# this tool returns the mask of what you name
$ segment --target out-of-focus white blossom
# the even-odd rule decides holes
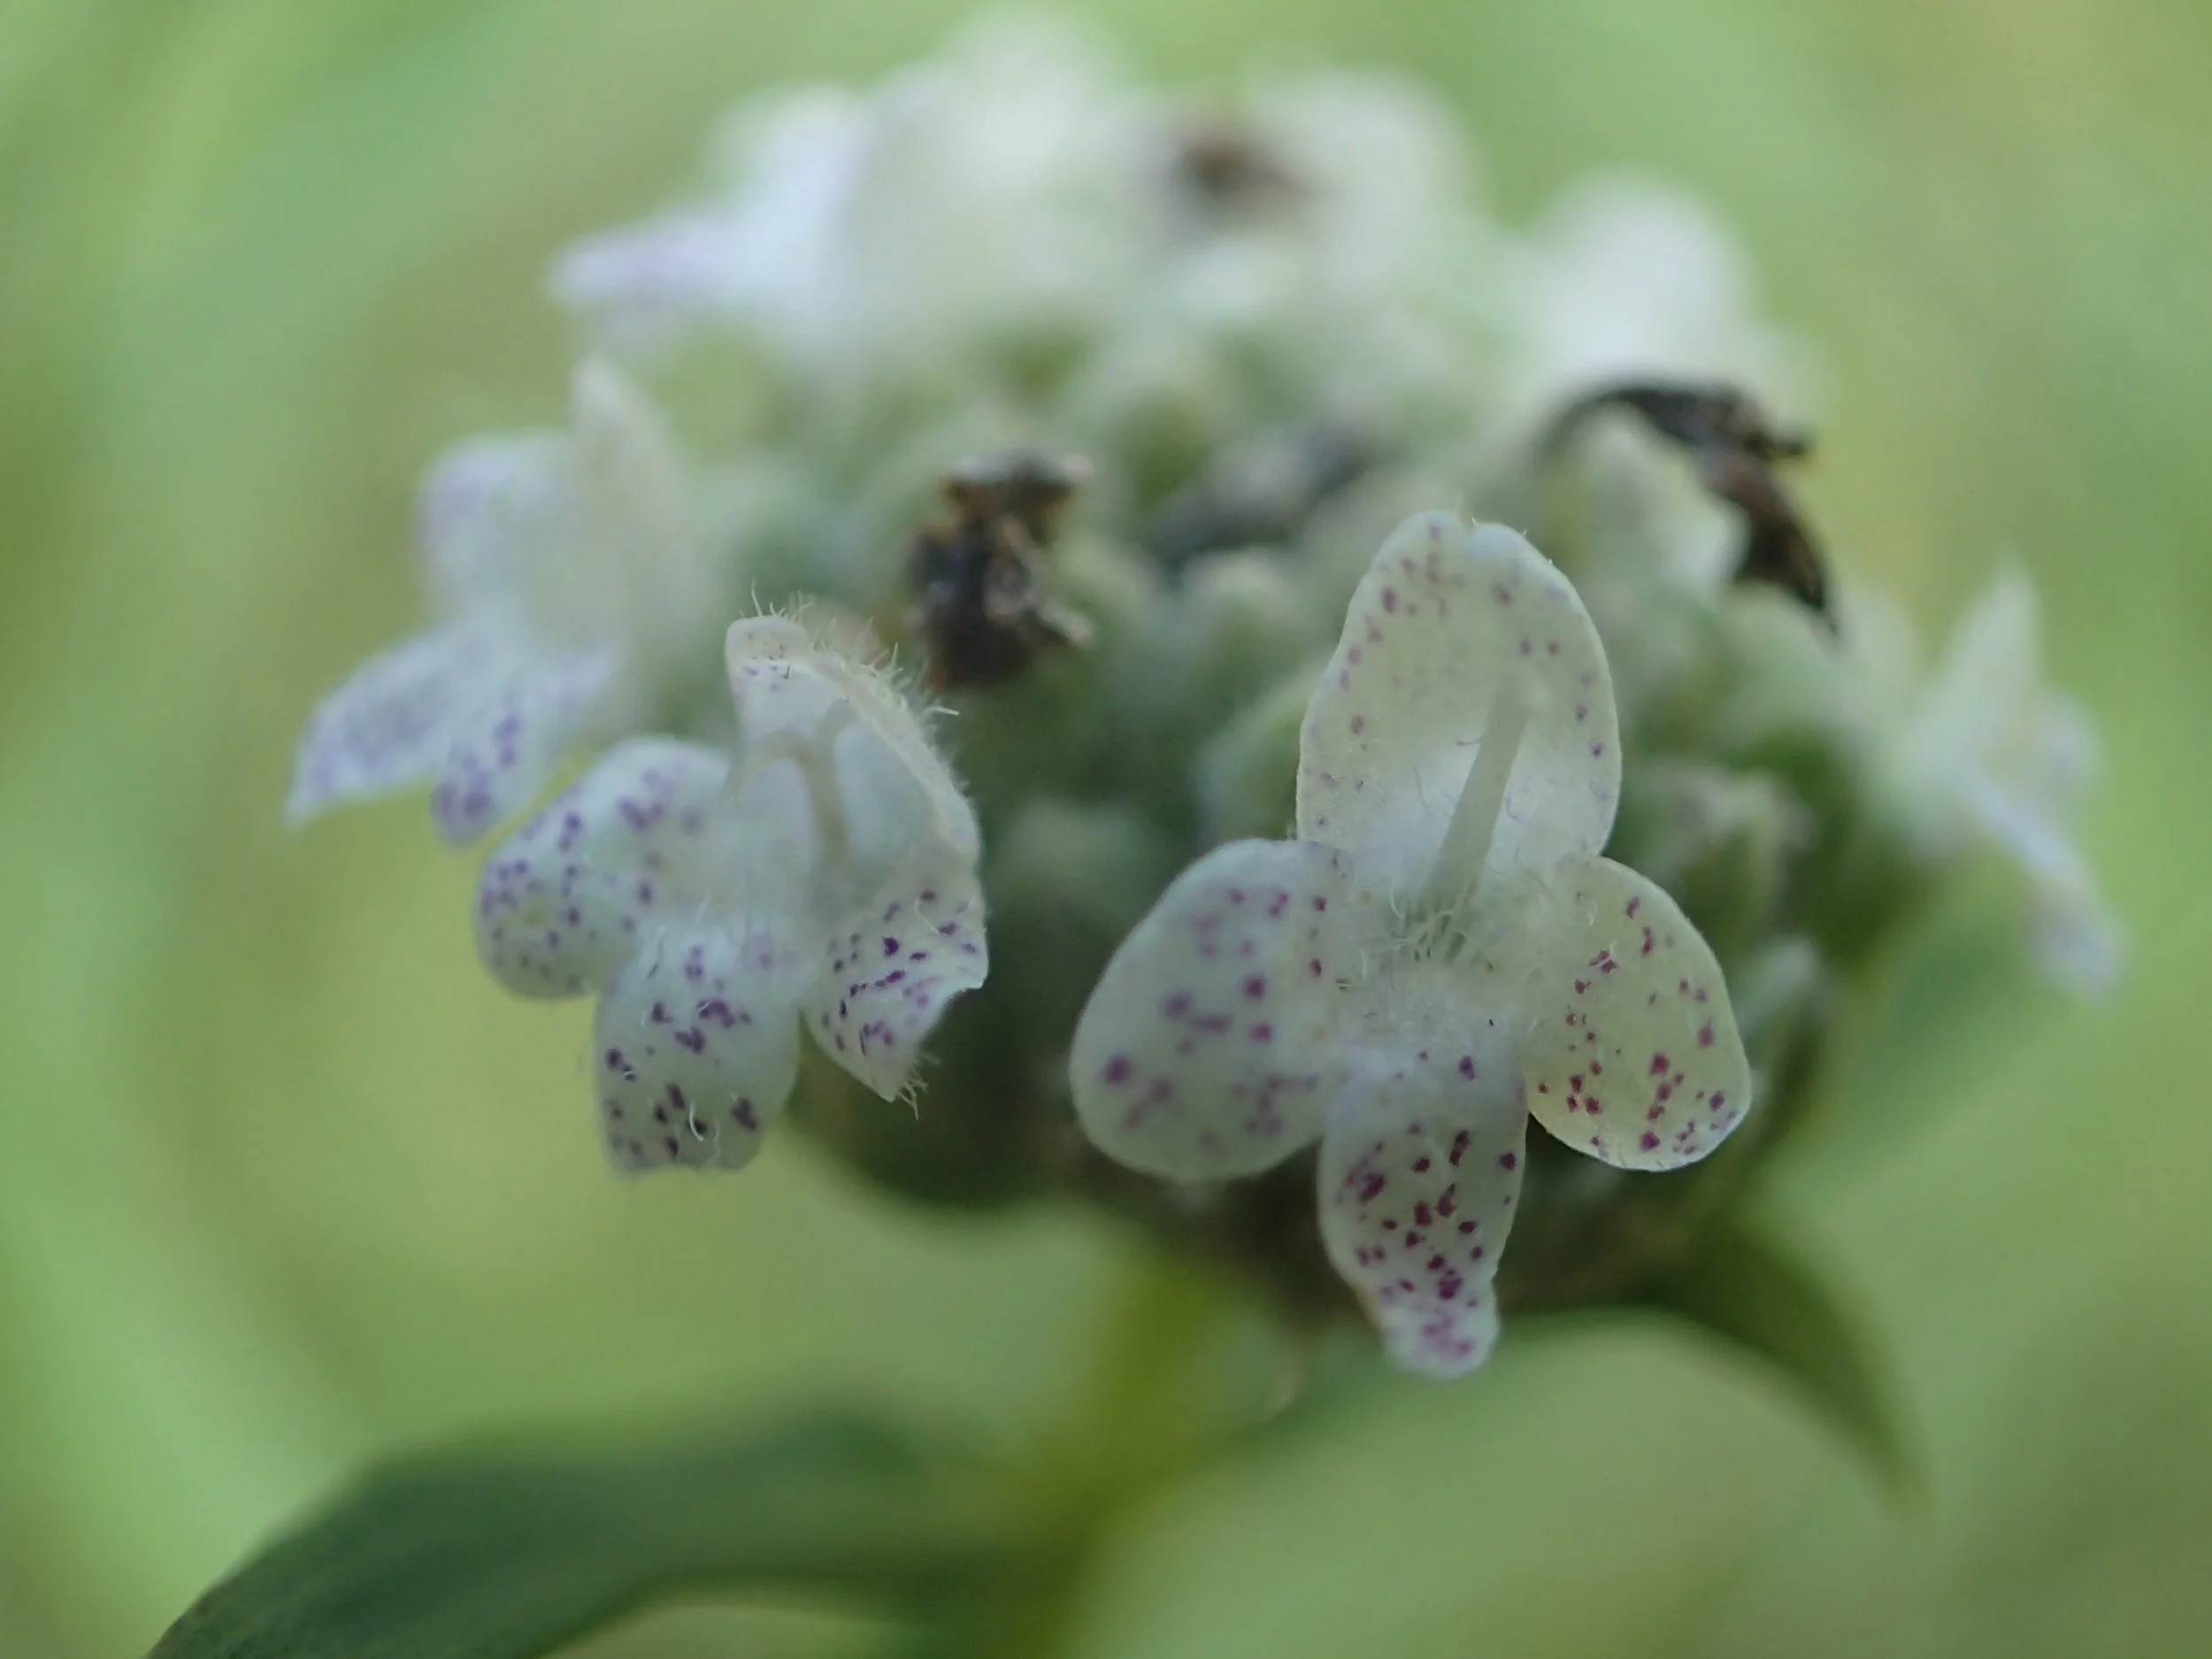
[[[672,669],[680,674],[718,595],[694,536],[682,465],[658,411],[618,370],[589,360],[576,373],[571,429],[477,439],[456,447],[434,468],[423,492],[419,530],[437,619],[433,627],[370,661],[314,711],[301,741],[287,815],[296,825],[341,803],[432,784],[434,822],[445,840],[465,843],[530,803],[575,741],[618,736],[649,718]]]
[[[1758,319],[1748,263],[1722,221],[1701,200],[1674,186],[1631,172],[1594,174],[1569,188],[1523,239],[1508,240],[1500,249],[1501,419],[1490,442],[1524,455],[1562,410],[1588,394],[1628,381],[1732,384],[1770,409],[1801,411],[1813,380],[1804,352],[1786,334]],[[1743,534],[1738,520],[1696,485],[1685,466],[1654,466],[1656,440],[1624,413],[1595,419],[1578,442],[1578,481],[1597,512],[1634,526],[1635,557],[1710,595],[1724,587],[1734,569]]]
[[[1000,19],[965,31],[941,57],[897,73],[866,95],[820,90],[768,95],[733,113],[717,144],[706,198],[639,225],[588,239],[565,254],[553,273],[553,291],[610,341],[655,342],[695,326],[743,326],[799,373],[883,374],[921,357],[942,362],[979,342],[1077,324],[1120,298],[1142,250],[1127,234],[1138,201],[1117,199],[1136,187],[1138,127],[1127,118],[1129,98],[1089,38],[1056,27]]]
[[[1632,173],[1596,174],[1570,188],[1546,212],[1527,237],[1501,249],[1508,376],[1521,397],[1554,404],[1604,385],[1627,380],[1728,380],[1774,406],[1801,394],[1805,374],[1801,351],[1782,334],[1757,319],[1750,272],[1738,244],[1709,208],[1679,188]]]
[[[2033,934],[2041,960],[2055,980],[2081,992],[2101,991],[2117,974],[2122,956],[2119,931],[2100,897],[2096,878],[2075,838],[2071,821],[2097,764],[2095,732],[2079,704],[2040,680],[2038,599],[2028,575],[2016,568],[1999,574],[1958,622],[1938,664],[1899,719],[1886,757],[1890,779],[1924,857],[1945,862],[1979,846],[1993,847],[2018,864],[2032,892]]]

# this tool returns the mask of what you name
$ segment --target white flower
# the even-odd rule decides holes
[[[1274,189],[1246,207],[1228,206],[1200,220],[1194,233],[1167,239],[1154,278],[1129,296],[1131,319],[1147,327],[1180,322],[1231,339],[1263,338],[1277,351],[1317,357],[1338,402],[1380,399],[1410,387],[1430,392],[1456,375],[1455,407],[1465,402],[1464,377],[1480,373],[1491,294],[1483,274],[1490,236],[1476,213],[1463,141],[1441,104],[1400,80],[1371,73],[1322,72],[1261,82],[1231,111],[1225,129],[1279,177]]]
[[[2052,977],[2079,992],[2099,992],[2117,975],[2121,956],[2119,932],[2101,901],[2093,872],[2073,837],[2070,818],[2095,764],[2095,733],[2079,705],[2040,682],[2037,598],[2028,576],[2016,569],[2000,575],[1957,625],[1939,662],[1897,725],[1886,755],[1890,778],[1924,856],[1934,860],[1956,856],[1978,843],[1993,845],[2018,864],[2031,887],[2038,951]]]
[[[964,336],[1082,316],[1123,288],[1132,248],[1116,223],[1114,194],[1130,180],[1133,130],[1120,118],[1122,99],[1087,36],[1048,25],[997,19],[964,32],[941,58],[902,71],[865,95],[826,88],[781,96],[737,111],[723,142],[718,193],[706,201],[577,244],[555,266],[553,291],[607,339],[646,343],[704,323],[745,323],[804,370],[850,365],[877,370],[910,353],[956,351]]]
[[[679,208],[639,225],[592,236],[569,249],[555,265],[550,284],[557,298],[586,316],[611,343],[644,348],[725,317],[746,318],[817,335],[826,333],[833,295],[845,279],[839,264],[841,223],[866,164],[870,129],[864,101],[841,90],[818,88],[772,96],[729,117],[716,144],[712,173],[726,193],[703,204]]]
[[[729,629],[726,657],[741,733],[735,754],[663,738],[622,743],[514,834],[488,862],[478,890],[475,933],[481,959],[514,992],[541,998],[600,993],[592,1066],[609,1153],[618,1167],[743,1166],[795,1086],[802,1023],[832,1060],[887,1100],[908,1087],[923,1042],[952,997],[982,984],[987,973],[975,815],[897,687],[813,641],[795,622],[761,617]]]
[[[1631,173],[1601,173],[1578,181],[1559,197],[1528,235],[1501,253],[1502,420],[1489,439],[1494,464],[1509,472],[1527,465],[1529,451],[1580,398],[1632,381],[1727,386],[1747,392],[1770,410],[1801,410],[1809,373],[1804,353],[1786,336],[1756,320],[1749,265],[1722,221],[1693,195]],[[1575,445],[1577,498],[1588,515],[1581,570],[1585,595],[1617,639],[1606,588],[1617,572],[1632,580],[1625,603],[1647,605],[1643,580],[1653,572],[1707,596],[1728,588],[1742,557],[1746,533],[1739,512],[1724,507],[1670,448],[1665,465],[1654,466],[1655,436],[1639,422],[1617,412],[1585,423]],[[1625,573],[1598,570],[1599,563],[1626,564]],[[1636,703],[1637,686],[1624,685],[1625,702]]]
[[[704,198],[576,244],[554,266],[552,292],[612,345],[649,349],[705,326],[749,333],[774,360],[809,376],[874,377],[933,368],[967,376],[996,342],[1079,340],[1094,347],[1095,365],[1261,344],[1312,362],[1332,398],[1386,404],[1410,386],[1457,408],[1475,365],[1487,296],[1471,276],[1486,252],[1470,205],[1457,134],[1440,104],[1379,75],[1316,74],[1263,84],[1219,125],[1281,175],[1257,202],[1193,211],[1188,150],[1210,124],[1128,81],[1082,30],[998,16],[963,31],[942,54],[862,92],[819,88],[748,104],[727,121]]]
[[[1694,196],[1671,186],[1627,173],[1599,173],[1581,180],[1561,196],[1527,239],[1504,254],[1506,334],[1512,346],[1508,373],[1522,396],[1553,409],[1602,384],[1632,379],[1724,380],[1740,385],[1770,403],[1783,401],[1803,374],[1793,342],[1756,321],[1748,265],[1722,221]]]
[[[1616,813],[1620,765],[1617,718],[1603,649],[1572,586],[1514,532],[1424,514],[1389,538],[1361,584],[1303,724],[1294,841],[1242,841],[1219,847],[1177,879],[1111,961],[1079,1023],[1070,1064],[1075,1105],[1089,1137],[1119,1162],[1177,1180],[1219,1179],[1259,1171],[1319,1138],[1321,1225],[1331,1259],[1377,1319],[1394,1358],[1409,1368],[1450,1376],[1482,1363],[1498,1328],[1492,1280],[1518,1191],[1526,1118],[1621,1168],[1665,1170],[1701,1158],[1739,1122],[1749,1102],[1749,1071],[1717,962],[1674,902],[1646,877],[1600,856]]]
[[[477,439],[456,447],[434,468],[423,492],[419,534],[438,619],[429,630],[373,658],[318,707],[302,736],[286,815],[295,826],[340,804],[433,783],[434,819],[446,841],[465,843],[535,798],[572,742],[613,738],[644,723],[653,711],[658,680],[712,610],[710,584],[695,543],[681,465],[663,420],[641,392],[611,367],[588,360],[575,375],[571,429]]]

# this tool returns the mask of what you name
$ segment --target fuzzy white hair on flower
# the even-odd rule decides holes
[[[2096,763],[2095,731],[2077,703],[2043,684],[2040,676],[2037,595],[2026,573],[2014,569],[2001,574],[1961,618],[1932,673],[1898,724],[1888,755],[1890,777],[1924,854],[1932,858],[1952,858],[1976,843],[1996,848],[2018,865],[2029,886],[2037,952],[2050,977],[2080,993],[2101,992],[2118,975],[2122,951],[2119,931],[2101,902],[2094,872],[2077,843],[2070,820]]]
[[[900,686],[780,618],[764,616],[732,626],[726,653],[740,732],[734,752],[664,738],[623,742],[512,835],[487,864],[476,898],[476,941],[482,961],[513,992],[547,999],[599,994],[592,1070],[608,1153],[618,1167],[743,1166],[795,1086],[802,1025],[831,1060],[887,1101],[908,1087],[926,1039],[953,997],[983,984],[987,970],[975,815]]]
[[[1574,588],[1517,533],[1432,513],[1410,519],[1386,541],[1352,599],[1340,641],[1305,712],[1297,789],[1296,840],[1231,841],[1178,878],[1110,961],[1080,1018],[1069,1063],[1076,1111],[1093,1142],[1124,1164],[1179,1181],[1221,1179],[1265,1170],[1318,1139],[1320,1222],[1330,1259],[1373,1316],[1395,1361],[1424,1373],[1455,1376],[1482,1363],[1498,1331],[1494,1276],[1518,1194],[1527,1118],[1611,1165],[1669,1170],[1703,1157],[1739,1123],[1749,1103],[1750,1074],[1717,962],[1671,897],[1643,875],[1601,856],[1617,810],[1620,770],[1617,720],[1604,650]]]
[[[429,629],[370,660],[313,711],[300,742],[286,816],[296,826],[334,806],[429,785],[437,831],[450,843],[468,842],[536,798],[572,743],[611,739],[644,723],[655,700],[657,678],[714,608],[694,534],[682,465],[664,420],[642,391],[606,363],[588,359],[576,371],[569,429],[485,437],[458,444],[434,466],[423,490],[419,532],[437,619]]]

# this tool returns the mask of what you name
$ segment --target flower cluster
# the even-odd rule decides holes
[[[567,429],[465,442],[432,468],[419,524],[434,625],[366,664],[315,711],[302,741],[289,816],[421,787],[450,843],[509,826],[477,888],[476,946],[500,982],[530,998],[597,997],[592,1091],[618,1167],[742,1165],[779,1112],[869,1175],[918,1199],[975,1205],[1068,1194],[1136,1217],[1168,1244],[1234,1263],[1292,1309],[1362,1304],[1403,1364],[1452,1374],[1488,1353],[1500,1308],[1629,1294],[1666,1227],[1607,1228],[1630,1202],[1695,1225],[1801,1104],[1801,1083],[1861,970],[1978,847],[2002,849],[2028,870],[2046,954],[2077,983],[2110,971],[2110,931],[2064,823],[2088,749],[2085,722],[2037,681],[2032,593],[2008,578],[1931,680],[1916,684],[1846,561],[1832,571],[1766,465],[1804,449],[1757,412],[1798,400],[1801,352],[1753,315],[1745,265],[1709,215],[1667,188],[1617,177],[1581,187],[1528,234],[1485,212],[1450,115],[1394,80],[1310,73],[1202,100],[1138,86],[1087,37],[1001,19],[871,89],[764,94],[733,114],[689,202],[569,249],[549,279],[588,338]],[[1694,454],[1646,411],[1713,412]],[[915,1092],[914,1118],[869,1106]]]

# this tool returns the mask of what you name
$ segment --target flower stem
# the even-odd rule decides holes
[[[1223,1350],[1248,1327],[1234,1317],[1233,1292],[1210,1273],[1149,1249],[1134,1257],[1125,1279],[1115,1288],[1089,1371],[1071,1394],[1070,1401],[1017,1464],[1017,1479],[1030,1489],[1034,1532],[1025,1571],[975,1613],[971,1651],[997,1659],[1048,1659],[1070,1648],[1095,1554],[1126,1514],[1205,1460],[1264,1413],[1271,1380]]]

